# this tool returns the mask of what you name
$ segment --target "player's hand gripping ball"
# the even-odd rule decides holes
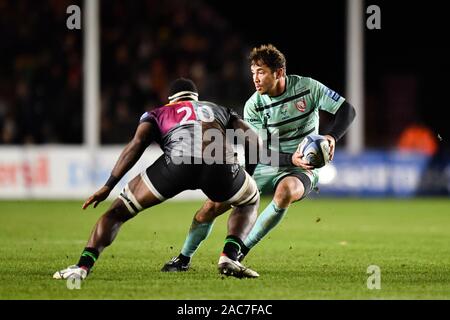
[[[298,146],[297,151],[303,155],[302,159],[303,159],[316,168],[320,168],[324,166],[329,163],[330,149],[329,142],[324,136],[316,134],[312,134],[305,137]]]

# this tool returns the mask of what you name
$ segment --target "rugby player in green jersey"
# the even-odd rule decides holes
[[[244,110],[244,120],[256,131],[262,135],[278,138],[279,151],[287,153],[294,153],[302,139],[309,134],[317,134],[319,130],[319,111],[329,112],[334,118],[334,123],[331,129],[325,135],[330,145],[330,160],[333,159],[336,142],[342,138],[355,116],[355,109],[337,93],[312,78],[286,74],[286,60],[284,56],[277,48],[270,44],[254,48],[251,52],[249,58],[251,70],[256,91],[246,102]],[[275,167],[259,163],[254,170],[253,176],[260,192],[273,194],[273,201],[262,211],[240,250],[240,260],[272,229],[282,220],[291,204],[304,198],[318,185],[318,170],[305,162],[297,161],[296,166]],[[195,215],[190,229],[180,254],[164,265],[161,271],[184,271],[188,270],[191,258],[202,241],[209,235],[215,218],[230,209],[229,204],[217,203],[207,200],[199,211]]]

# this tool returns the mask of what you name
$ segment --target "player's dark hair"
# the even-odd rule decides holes
[[[198,96],[198,92],[197,88],[195,84],[192,80],[185,78],[178,78],[172,82],[169,88],[169,100],[180,99],[184,99],[197,100]]]
[[[181,77],[173,81],[170,85],[169,91],[169,95],[172,95],[181,91],[189,91],[193,92],[198,93],[197,87],[196,86],[194,82],[190,79],[185,78]]]
[[[249,62],[252,64],[257,64],[262,63],[266,65],[270,68],[273,73],[278,69],[282,68],[286,71],[286,61],[285,57],[276,47],[271,44],[263,45],[253,48],[249,56]]]

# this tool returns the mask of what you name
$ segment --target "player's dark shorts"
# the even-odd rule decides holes
[[[209,199],[216,202],[229,202],[235,205],[244,205],[255,202],[259,195],[256,185],[254,181],[239,164],[175,164],[170,157],[166,155],[162,155],[140,175],[152,193],[162,201],[171,198],[185,190],[194,190],[198,189],[202,190]]]

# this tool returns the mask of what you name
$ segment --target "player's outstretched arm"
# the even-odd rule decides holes
[[[138,127],[134,136],[121,153],[114,167],[108,180],[103,187],[102,187],[95,193],[89,197],[81,208],[86,209],[90,204],[94,203],[94,208],[108,197],[111,191],[120,180],[134,165],[142,155],[145,150],[150,144],[152,141],[151,135],[152,129],[152,122],[142,122]]]

